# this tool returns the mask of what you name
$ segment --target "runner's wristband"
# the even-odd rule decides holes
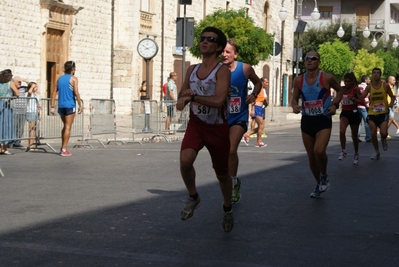
[[[195,102],[195,98],[196,94],[192,94],[191,97],[191,102]]]

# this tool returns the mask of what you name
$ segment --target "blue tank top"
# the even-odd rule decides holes
[[[60,77],[59,78],[57,82],[58,94],[58,108],[75,108],[76,106],[75,94],[74,93],[72,84],[70,84],[70,80],[72,76],[72,74],[65,74]]]
[[[302,116],[318,116],[323,115],[327,117],[331,118],[331,115],[327,115],[328,111],[332,104],[331,101],[331,94],[330,89],[326,89],[323,83],[322,74],[320,70],[318,76],[314,84],[310,85],[306,84],[306,72],[302,75],[301,86],[301,90],[300,90],[302,101]]]
[[[247,79],[244,74],[243,67],[243,63],[237,60],[237,65],[235,69],[231,74],[231,79],[230,84],[231,82],[230,96],[229,111],[228,124],[230,125],[236,122],[243,121],[247,122],[249,115],[248,108],[248,104],[246,104],[245,100],[247,96]]]

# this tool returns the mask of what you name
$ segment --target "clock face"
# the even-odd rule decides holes
[[[158,51],[158,47],[154,40],[153,40],[149,38],[145,38],[140,41],[137,48],[140,56],[146,59],[150,59],[154,57],[157,53]]]

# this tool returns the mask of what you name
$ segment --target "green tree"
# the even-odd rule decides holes
[[[372,71],[372,69],[376,67],[381,69],[384,74],[384,61],[374,53],[370,53],[365,49],[360,49],[355,57],[353,61],[354,67],[353,71],[357,79],[360,80],[361,76],[363,75],[367,75],[371,77]]]
[[[211,26],[216,27],[223,31],[227,37],[235,40],[239,47],[239,54],[238,59],[252,65],[257,65],[262,60],[266,60],[272,52],[273,46],[273,37],[260,27],[255,26],[253,19],[246,15],[245,9],[233,10],[226,10],[220,9],[208,15],[202,20],[197,23],[195,21],[194,32],[194,45],[188,49],[195,57],[200,58],[201,54],[199,48],[199,40],[202,30],[206,27]]]
[[[383,77],[387,78],[389,76],[396,76],[398,72],[398,61],[390,51],[378,50],[376,53],[376,54],[379,58],[383,59],[384,63],[383,67],[384,71],[383,73]]]
[[[350,50],[350,49],[347,43],[343,43],[337,39],[332,42],[326,42],[320,45],[318,51],[321,58],[321,62],[320,69],[326,72],[332,73],[336,77],[338,81],[342,80],[345,73],[351,70],[352,66],[352,62],[354,57],[354,52]]]

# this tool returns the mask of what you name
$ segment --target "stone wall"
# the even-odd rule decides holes
[[[152,17],[152,28],[140,29],[140,0],[115,0],[114,32],[112,32],[112,11],[111,0],[63,0],[64,4],[83,8],[74,16],[70,35],[69,60],[74,60],[77,65],[76,76],[78,77],[81,96],[86,104],[92,98],[111,98],[111,89],[117,106],[117,113],[129,114],[131,101],[137,99],[137,91],[145,74],[145,70],[142,58],[137,54],[137,44],[140,40],[148,35],[156,40],[159,46],[159,51],[152,64],[153,90],[152,99],[159,100],[162,85],[171,71],[175,71],[174,67],[177,60],[182,60],[182,55],[175,55],[176,17],[183,17],[183,6],[179,6],[177,0],[152,1],[153,9],[150,13]],[[2,12],[2,26],[0,30],[0,69],[11,68],[15,74],[31,81],[38,81],[41,88],[45,88],[46,57],[45,44],[46,21],[48,20],[48,11],[41,7],[40,2],[49,2],[53,0],[2,0],[0,4]],[[253,1],[253,5],[246,5],[244,0],[230,2],[229,8],[236,9],[243,7],[248,8],[248,13],[259,27],[265,27],[266,16],[264,12],[266,2],[269,8],[267,33],[276,33],[276,38],[281,38],[280,22],[278,15],[281,5],[281,1]],[[203,1],[193,1],[192,5],[186,6],[186,17],[194,17],[196,21],[200,21],[204,15],[211,13],[218,8],[226,8],[226,1],[208,0],[205,7]],[[285,0],[285,6],[290,14],[285,27],[285,43],[290,45],[284,48],[283,62],[292,57],[293,19],[294,0]],[[254,66],[258,75],[262,77],[265,64],[271,67],[271,59]],[[192,64],[201,61],[186,52],[186,61]],[[276,66],[279,66],[279,57],[276,57]],[[112,72],[111,73],[112,58],[114,59]],[[112,46],[115,52],[112,56]]]

